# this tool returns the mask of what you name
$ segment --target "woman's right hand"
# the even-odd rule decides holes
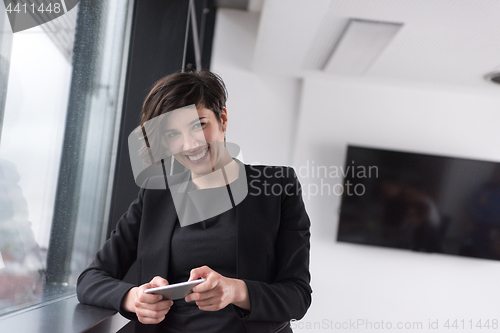
[[[124,297],[122,301],[122,308],[127,311],[136,313],[139,321],[144,324],[156,324],[164,320],[166,315],[173,304],[173,300],[163,300],[163,296],[159,295],[143,293],[145,290],[151,288],[169,285],[168,281],[162,277],[156,276],[150,282],[134,288],[130,289]]]

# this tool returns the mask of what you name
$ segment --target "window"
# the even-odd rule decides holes
[[[114,0],[100,1],[83,1],[65,14],[47,23],[13,34],[3,5],[0,5],[0,128],[0,316],[74,293],[76,280],[81,271],[88,265],[105,239],[108,219],[111,187],[120,117],[133,1]]]

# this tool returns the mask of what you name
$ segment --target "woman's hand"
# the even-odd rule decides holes
[[[199,278],[203,278],[207,280],[194,287],[192,293],[185,297],[185,302],[195,301],[200,310],[209,311],[217,311],[224,308],[229,304],[233,304],[245,310],[250,310],[250,304],[247,287],[245,281],[225,277],[206,266],[191,270],[189,281],[195,280]]]
[[[173,300],[163,300],[163,296],[159,295],[143,293],[145,290],[151,288],[169,285],[168,281],[162,277],[156,276],[150,282],[137,287],[132,288],[124,297],[122,301],[122,308],[127,311],[136,313],[139,321],[144,324],[156,324],[164,320],[166,315],[173,304]]]

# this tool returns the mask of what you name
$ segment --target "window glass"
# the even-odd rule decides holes
[[[73,293],[77,276],[89,263],[104,240],[109,206],[109,197],[122,96],[131,13],[131,1],[109,0],[104,2],[82,1],[65,14],[47,23],[13,34],[3,4],[0,4],[0,125],[0,316],[8,313]],[[74,145],[68,138],[75,134],[79,145]],[[88,83],[85,89],[80,89],[82,80]],[[52,279],[48,279],[47,270],[52,273]],[[74,169],[68,170],[67,165],[74,165]],[[65,260],[58,260],[62,252]],[[48,263],[47,258],[52,257],[52,264]],[[69,200],[72,204],[64,205]]]

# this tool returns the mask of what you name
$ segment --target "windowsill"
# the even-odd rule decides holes
[[[101,333],[116,332],[126,325],[129,321],[113,310],[106,309],[80,304],[75,295],[31,310],[11,315],[4,318],[0,317],[0,332],[12,332],[21,333],[46,332],[57,333],[84,332]]]

